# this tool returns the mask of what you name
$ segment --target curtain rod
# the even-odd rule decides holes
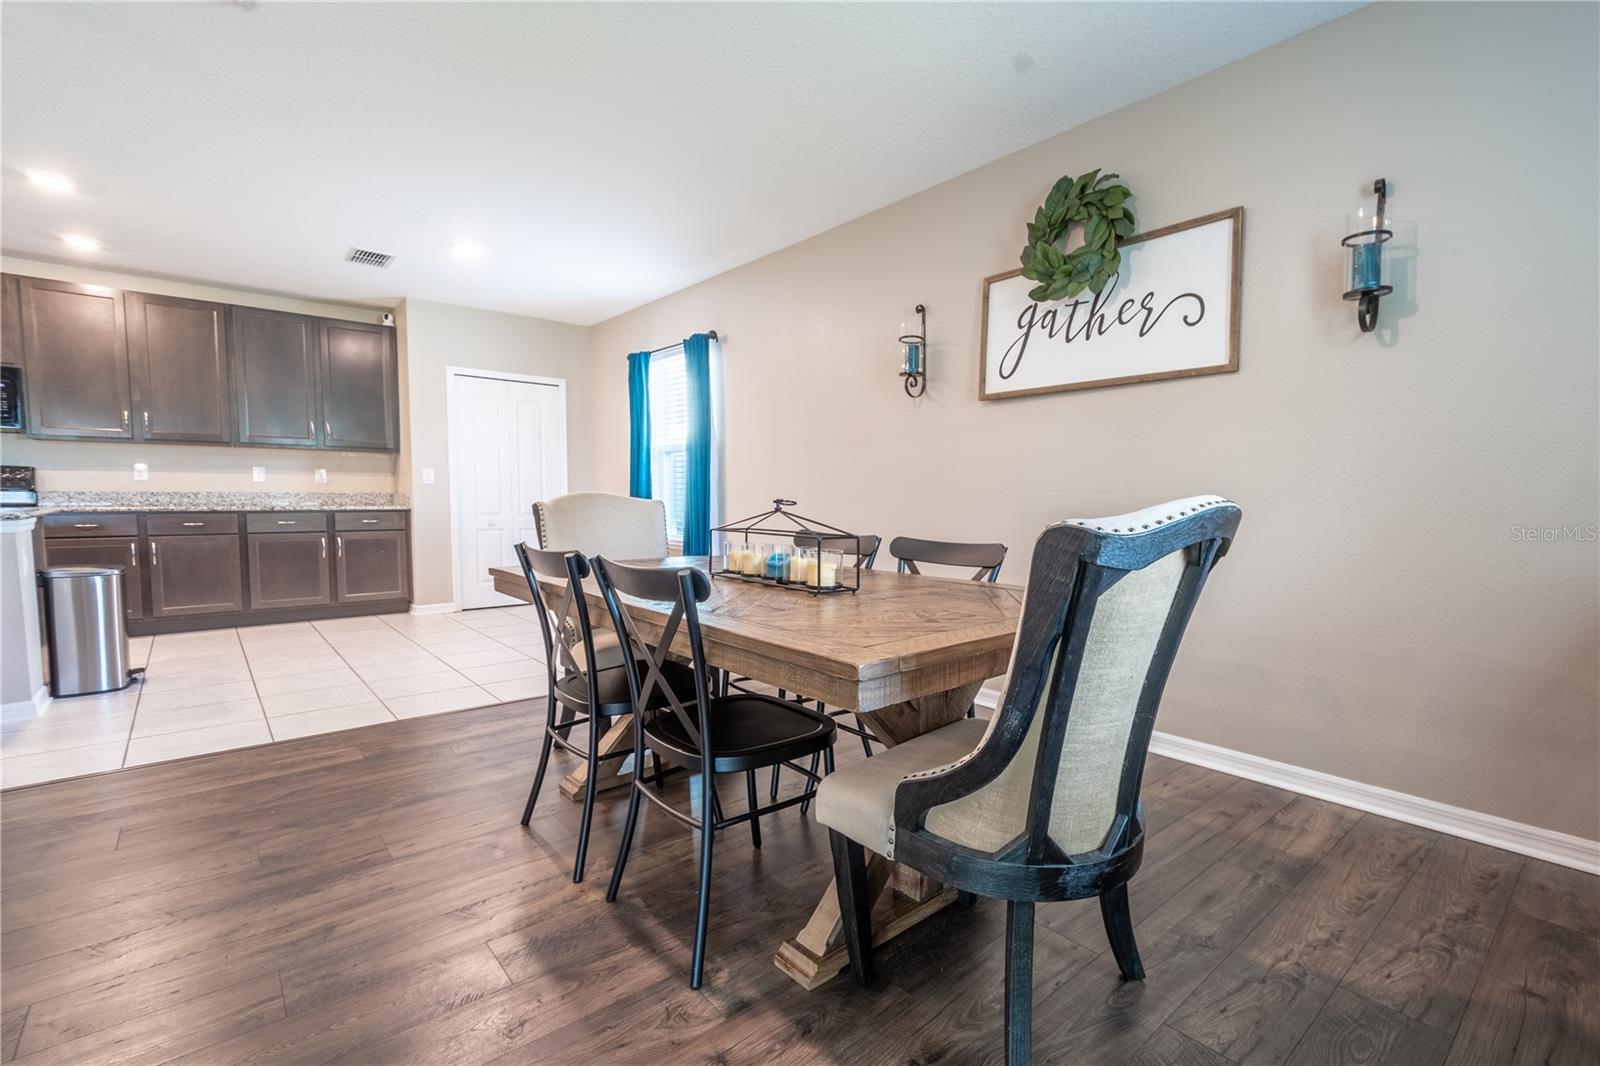
[[[676,348],[681,347],[683,342],[682,341],[669,345],[649,350],[648,354],[655,354]],[[715,330],[711,330],[706,335],[712,340],[719,340],[718,334]]]

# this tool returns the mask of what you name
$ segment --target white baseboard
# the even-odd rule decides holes
[[[1400,821],[1589,873],[1600,874],[1600,841],[1595,841],[1448,804],[1158,731],[1154,732],[1149,750],[1158,754]],[[998,698],[998,690],[986,688],[978,694],[977,704],[992,710]]]
[[[426,615],[454,613],[459,609],[457,603],[453,602],[425,604],[413,604],[409,612],[413,615]]]
[[[16,701],[0,706],[0,724],[9,726],[23,723],[43,716],[52,700],[47,685],[41,685],[35,692],[31,699]]]

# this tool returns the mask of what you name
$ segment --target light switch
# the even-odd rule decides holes
[[[422,484],[433,484],[435,480],[434,472],[433,468],[422,468]]]
[[[251,477],[253,482],[265,482],[267,479],[267,472],[265,466],[253,466],[251,469]]]
[[[314,473],[314,482],[320,484],[326,484],[328,481],[328,471],[324,468],[317,468]]]
[[[133,480],[138,481],[149,481],[149,468],[147,463],[139,462],[133,464]]]

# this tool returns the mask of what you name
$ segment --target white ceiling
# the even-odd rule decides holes
[[[190,4],[5,4],[0,19],[0,151],[4,167],[0,246],[9,253],[330,300],[389,304],[408,296],[591,324],[803,239],[1116,108],[1214,69],[1353,9],[1354,3],[1241,3],[550,5],[219,3]],[[76,195],[48,195],[21,175],[29,167],[66,173],[80,184]],[[352,244],[396,255],[386,271],[342,261]],[[60,233],[87,233],[104,241],[102,252],[78,256],[60,243]],[[462,238],[484,246],[477,261],[461,262],[450,250]]]

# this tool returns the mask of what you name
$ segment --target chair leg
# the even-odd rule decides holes
[[[608,886],[605,897],[607,902],[614,902],[618,894],[626,861],[628,857],[636,826],[641,799],[639,792],[640,784],[636,781],[630,788],[629,804],[619,851]]]
[[[651,752],[652,768],[658,793],[664,794],[664,783],[662,765],[658,754],[653,749]]]
[[[820,753],[813,755],[810,767],[810,773],[815,776],[818,772],[820,761]],[[800,814],[803,816],[807,814],[811,800],[807,797],[799,806]],[[808,790],[815,787],[815,782],[809,779],[806,779],[804,786]]]
[[[705,773],[701,807],[701,846],[697,919],[691,969],[691,989],[699,989],[703,981],[704,960],[709,918],[713,848],[715,834],[716,806],[714,775]]]
[[[585,866],[587,849],[592,819],[599,765],[597,748],[599,732],[593,725],[600,720],[597,715],[591,717],[590,744],[586,761],[587,767],[583,808],[573,874],[573,883],[581,883]]]
[[[541,753],[532,787],[530,791],[520,825],[526,827],[530,824],[531,818],[546,770],[553,745],[553,740],[548,725],[543,732],[543,741]]]
[[[756,810],[758,801],[754,769],[746,771],[747,795],[749,809],[752,813]],[[761,837],[758,817],[752,817],[749,822],[753,848],[761,849]]]
[[[1127,887],[1125,883],[1100,895],[1099,899],[1104,924],[1113,954],[1124,980],[1133,981],[1143,980],[1145,975],[1137,948],[1130,914]]]
[[[777,800],[779,791],[779,786],[780,764],[776,764],[772,767],[769,794],[769,798],[772,802]]]
[[[862,845],[830,828],[829,834],[834,866],[842,929],[851,966],[861,987],[870,987],[874,979],[871,921],[864,851]]]
[[[1005,1055],[1006,1066],[1031,1066],[1032,1058],[1031,1022],[1034,926],[1034,903],[1030,901],[1008,901],[1007,920],[1005,1012],[1006,1016]]]
[[[957,905],[964,908],[970,908],[975,905],[977,897],[974,893],[963,891],[958,891],[957,898]]]

